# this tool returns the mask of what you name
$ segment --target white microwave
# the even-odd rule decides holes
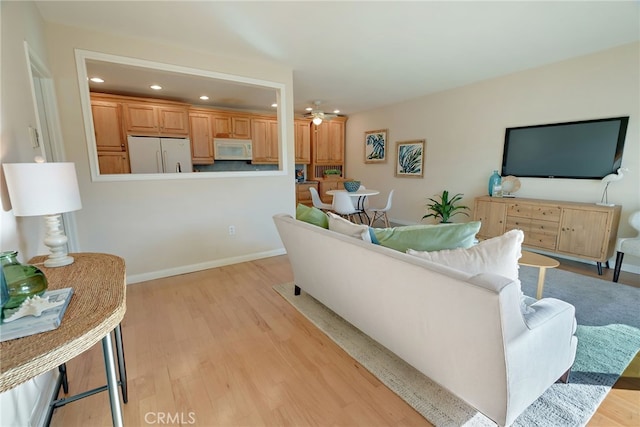
[[[214,160],[252,160],[252,141],[249,139],[238,139],[218,138],[214,138]]]

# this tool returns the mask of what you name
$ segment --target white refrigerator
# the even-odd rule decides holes
[[[128,145],[131,173],[171,173],[192,172],[192,161],[190,140],[187,138],[168,138],[128,136]]]

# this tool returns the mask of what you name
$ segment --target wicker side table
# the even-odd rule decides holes
[[[75,262],[67,266],[52,268],[43,267],[45,256],[39,256],[29,260],[30,264],[38,265],[47,276],[49,289],[72,287],[74,292],[59,329],[0,343],[0,392],[4,392],[45,372],[58,367],[87,350],[101,340],[103,348],[109,396],[114,427],[123,425],[111,332],[116,331],[119,336],[121,322],[126,310],[126,289],[125,266],[123,259],[113,255],[94,253],[78,253],[73,255]]]

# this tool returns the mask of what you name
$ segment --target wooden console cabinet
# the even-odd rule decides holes
[[[477,237],[485,239],[498,236],[512,229],[522,229],[525,236],[523,245],[545,251],[591,260],[597,263],[599,274],[602,274],[601,263],[607,262],[613,255],[622,206],[600,206],[592,203],[565,202],[548,200],[517,198],[498,198],[483,196],[474,200],[474,219],[483,222]]]

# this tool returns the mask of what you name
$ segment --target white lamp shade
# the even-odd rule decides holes
[[[82,208],[74,163],[15,163],[11,164],[3,164],[4,173],[14,216],[34,216],[59,214],[78,210]]]

